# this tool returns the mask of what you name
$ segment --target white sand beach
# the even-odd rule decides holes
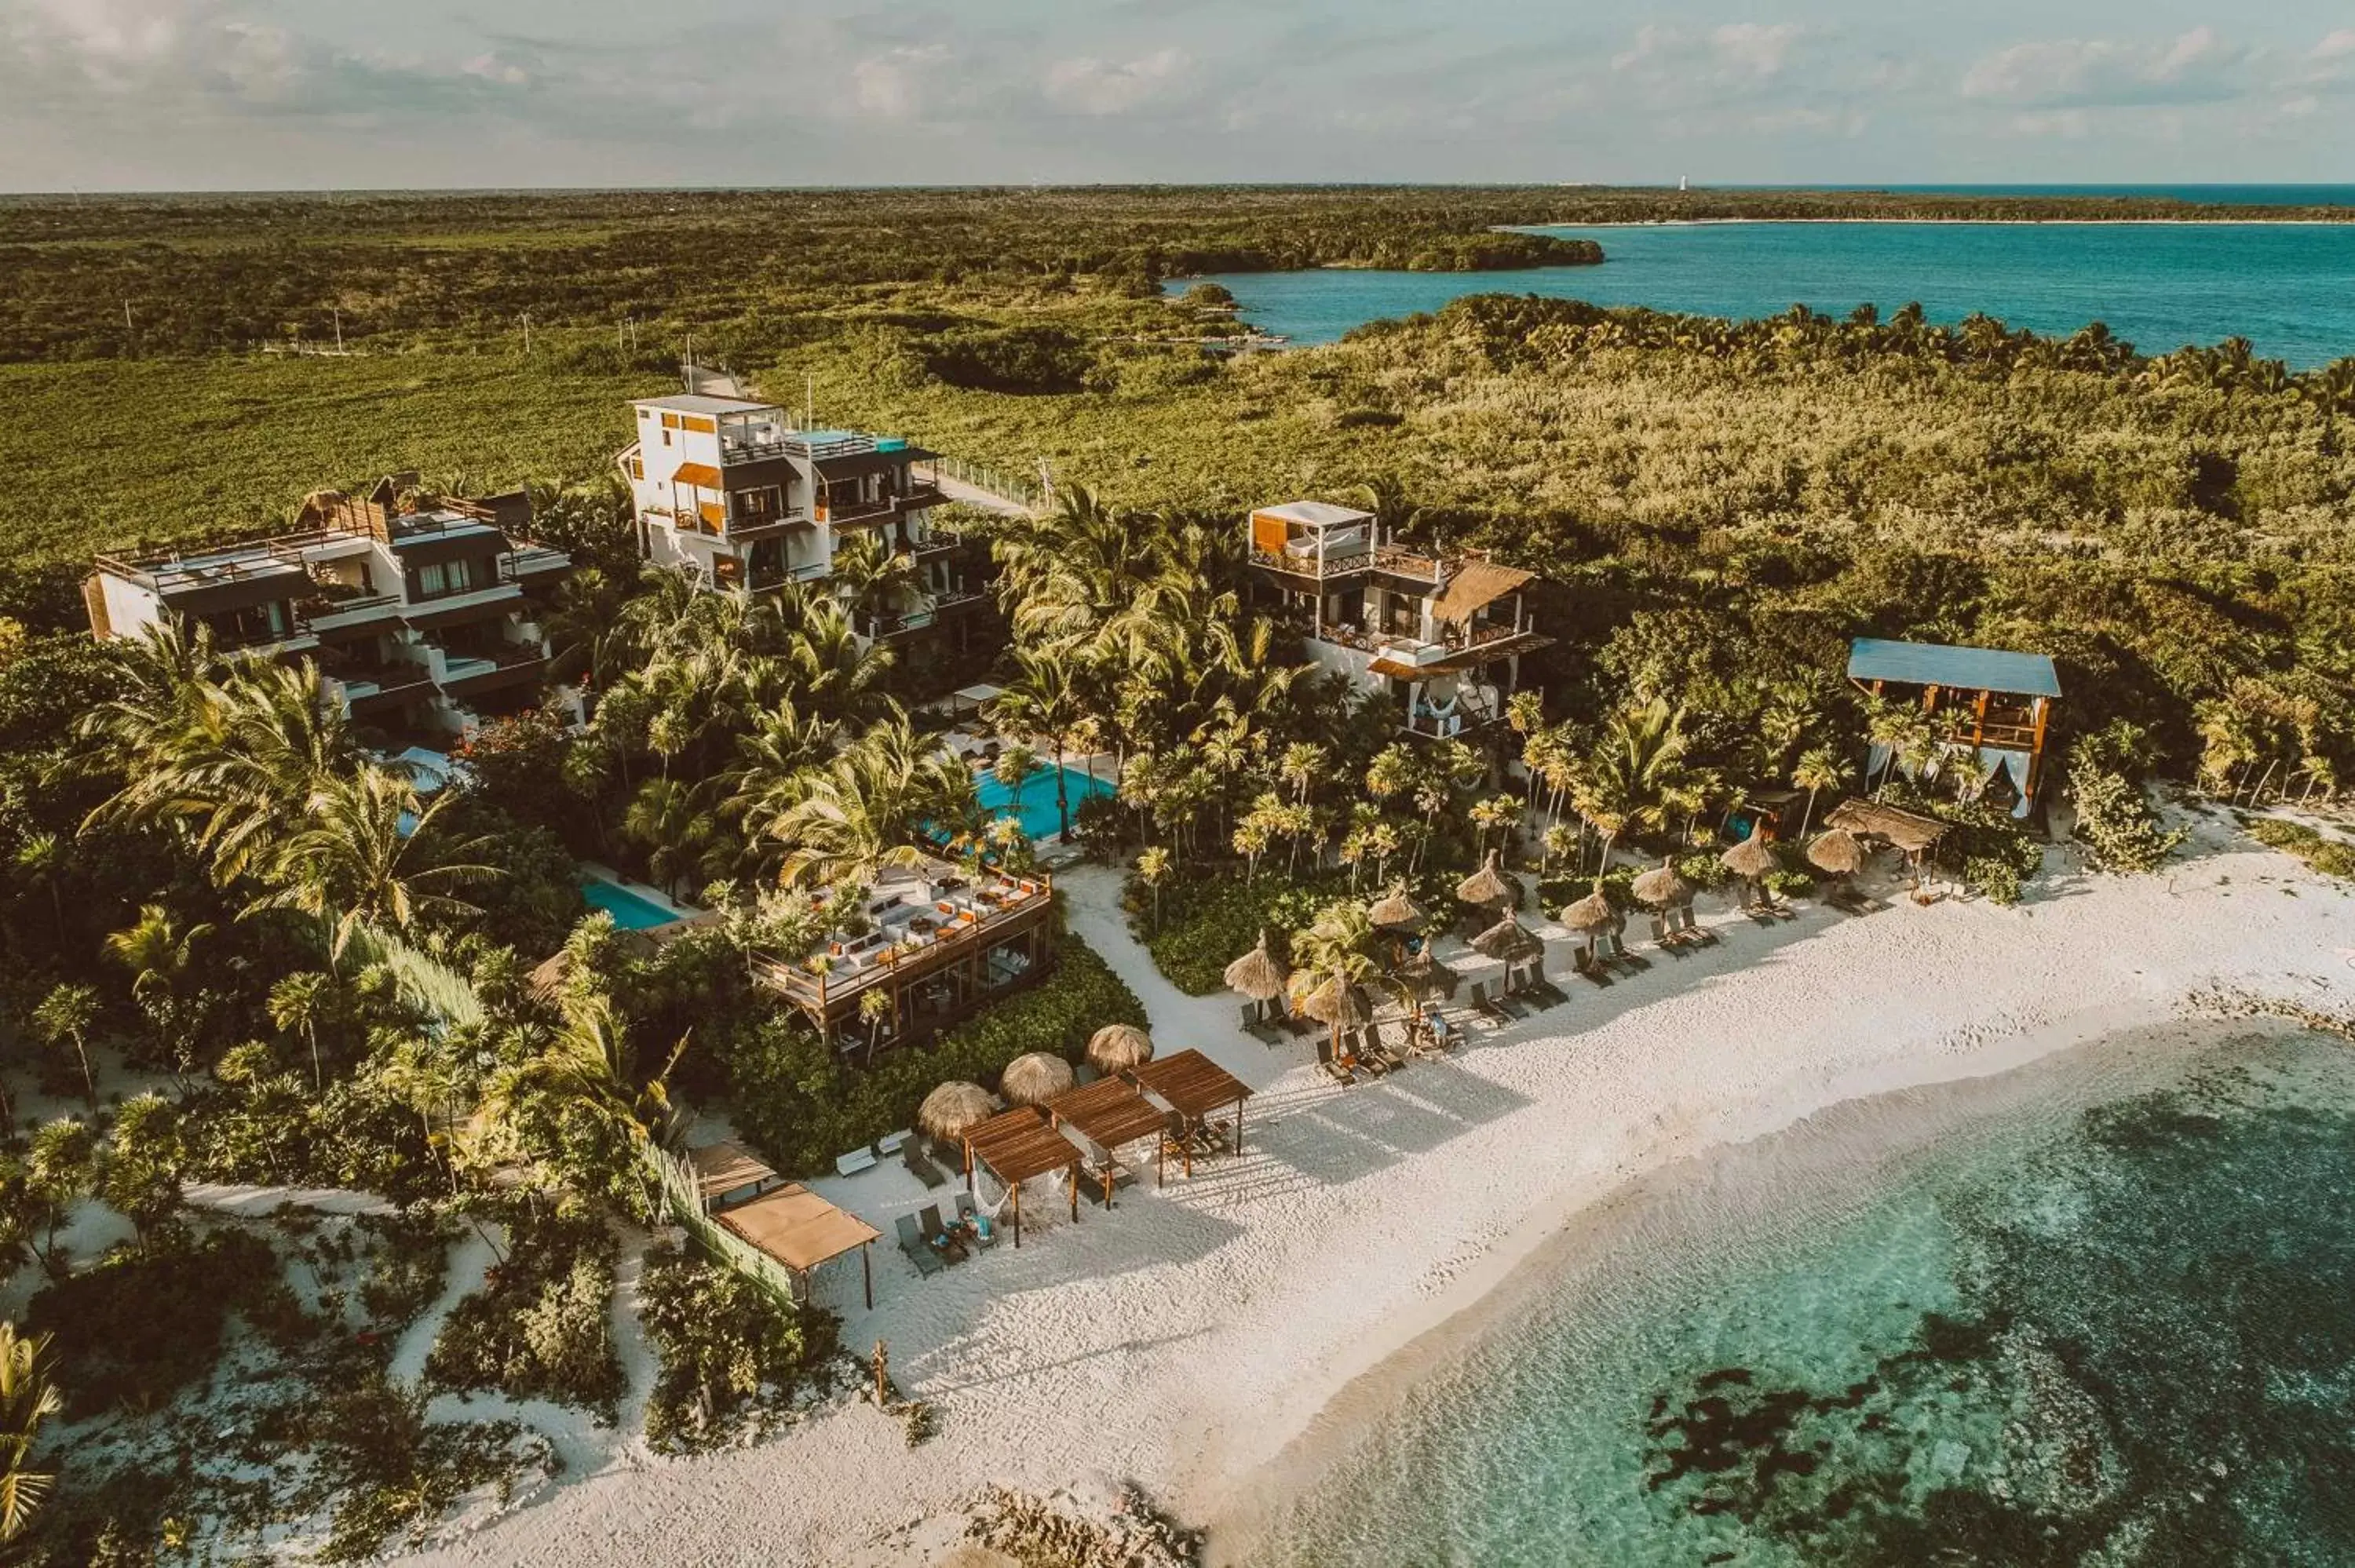
[[[2193,994],[2219,987],[2288,999],[2323,1013],[2355,1009],[2355,893],[2238,835],[2216,815],[2166,873],[2138,879],[2086,877],[2064,849],[2019,908],[1956,900],[1849,916],[1815,906],[1771,927],[1703,903],[1720,944],[1599,990],[1564,977],[1571,1001],[1374,1083],[1342,1088],[1319,1072],[1307,1043],[1272,1048],[1239,1031],[1234,997],[1187,998],[1160,979],[1118,914],[1119,873],[1088,868],[1065,876],[1073,924],[1143,998],[1162,1051],[1198,1046],[1252,1086],[1243,1157],[1209,1162],[1155,1192],[1149,1170],[1110,1213],[1083,1204],[1078,1224],[1037,1200],[1019,1252],[1005,1244],[927,1280],[885,1243],[874,1250],[876,1306],[863,1308],[855,1261],[821,1274],[820,1298],[844,1313],[846,1344],[862,1351],[882,1338],[902,1390],[938,1407],[938,1436],[910,1449],[897,1420],[848,1404],[760,1446],[693,1460],[657,1460],[614,1436],[553,1490],[426,1554],[428,1563],[595,1565],[935,1562],[928,1550],[872,1542],[989,1482],[1039,1491],[1131,1478],[1190,1523],[1216,1523],[1345,1384],[1480,1297],[1579,1210],[1642,1171],[1774,1130],[1852,1097],[1998,1072],[2121,1028],[2179,1017]],[[890,1166],[815,1185],[890,1234],[895,1216],[949,1196]],[[1563,976],[1569,948],[1550,927],[1549,973]]]

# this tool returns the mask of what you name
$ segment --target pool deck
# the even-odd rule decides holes
[[[601,863],[582,861],[578,863],[581,876],[614,885],[669,913],[675,920],[687,921],[707,916],[710,912],[673,899],[657,888],[629,878]]]

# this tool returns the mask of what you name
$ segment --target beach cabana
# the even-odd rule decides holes
[[[1393,978],[1419,999],[1442,996],[1453,999],[1462,979],[1455,970],[1436,958],[1427,942],[1415,952],[1407,956],[1392,970]]]
[[[1842,801],[1826,819],[1827,829],[1843,831],[1866,842],[1880,842],[1897,849],[1905,857],[1917,892],[1920,888],[1924,860],[1932,856],[1949,828],[1947,823],[1937,818],[1873,801],[1853,799]]]
[[[687,1157],[696,1182],[698,1197],[706,1213],[757,1197],[783,1180],[779,1173],[734,1139],[690,1149]]]
[[[880,1235],[872,1226],[797,1183],[778,1188],[717,1215],[717,1223],[799,1277],[806,1298],[809,1274],[819,1266],[855,1249],[860,1252],[866,1305],[873,1307],[871,1257],[865,1248]]]
[[[1192,1139],[1212,1114],[1231,1107],[1235,1114],[1232,1151],[1240,1156],[1243,1147],[1243,1118],[1245,1104],[1252,1092],[1245,1084],[1198,1050],[1188,1049],[1130,1071],[1128,1079],[1167,1104],[1180,1120],[1183,1132],[1180,1146],[1185,1172],[1190,1177]]]
[[[1009,1192],[1015,1246],[1021,1242],[1021,1185],[1028,1180],[1060,1171],[1069,1173],[1071,1219],[1078,1220],[1078,1194],[1084,1158],[1082,1150],[1057,1128],[1046,1111],[1036,1106],[1019,1106],[970,1128],[964,1133],[965,1171],[970,1190],[978,1169],[986,1167]]]
[[[1853,876],[1862,867],[1866,857],[1863,846],[1853,833],[1844,829],[1833,828],[1817,836],[1809,844],[1806,852],[1809,863],[1837,880]]]
[[[1126,1023],[1113,1023],[1099,1029],[1091,1038],[1086,1048],[1087,1060],[1103,1074],[1113,1075],[1152,1059],[1155,1050],[1151,1038],[1144,1030]]]
[[[1071,1065],[1060,1057],[1044,1052],[1033,1052],[1014,1058],[1000,1074],[1000,1094],[1009,1106],[1028,1107],[1039,1105],[1073,1086],[1074,1074]]]
[[[1110,1162],[1119,1148],[1148,1136],[1156,1139],[1156,1187],[1161,1181],[1159,1138],[1168,1128],[1168,1114],[1148,1101],[1127,1077],[1114,1075],[1070,1091],[1049,1102],[1045,1108],[1057,1124],[1081,1135],[1102,1150]],[[1110,1208],[1118,1171],[1110,1163],[1098,1171],[1105,1206]]]
[[[1673,938],[1693,930],[1692,903],[1695,891],[1675,866],[1673,856],[1664,856],[1660,865],[1636,877],[1630,889],[1636,901],[1653,912],[1653,931],[1656,942],[1665,945]]]
[[[1409,933],[1423,922],[1425,914],[1406,893],[1403,884],[1396,884],[1388,893],[1369,905],[1367,914],[1370,922],[1377,929],[1391,933]]]

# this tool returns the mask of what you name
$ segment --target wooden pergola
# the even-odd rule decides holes
[[[880,1235],[874,1228],[800,1184],[788,1184],[717,1215],[716,1223],[802,1277],[806,1294],[808,1274],[816,1267],[856,1248],[860,1251],[866,1306],[873,1308],[871,1255],[865,1249]]]
[[[751,1188],[749,1197],[758,1197],[773,1183],[782,1181],[781,1174],[749,1151],[743,1145],[733,1140],[724,1140],[687,1150],[688,1161],[696,1181],[698,1196],[707,1213],[730,1195]]]
[[[1234,1153],[1242,1152],[1244,1104],[1253,1092],[1243,1083],[1197,1049],[1189,1049],[1146,1063],[1123,1075],[1131,1082],[1166,1102],[1178,1117],[1187,1133],[1197,1129],[1209,1114],[1231,1106],[1235,1114]],[[1186,1175],[1191,1174],[1190,1138],[1181,1141]]]
[[[1918,890],[1924,858],[1932,854],[1950,826],[1939,818],[1870,800],[1850,798],[1843,801],[1824,819],[1826,828],[1844,830],[1859,839],[1890,843],[1905,856]]]
[[[1041,1107],[1020,1107],[998,1115],[967,1130],[964,1136],[966,1177],[970,1190],[977,1166],[986,1166],[1011,1194],[1013,1236],[1018,1249],[1021,1239],[1021,1184],[1031,1178],[1066,1170],[1071,1177],[1071,1212],[1073,1222],[1079,1219],[1078,1194],[1083,1157],[1081,1149],[1061,1132]]]
[[[1110,1155],[1119,1146],[1147,1137],[1156,1139],[1156,1187],[1162,1182],[1160,1135],[1169,1128],[1169,1114],[1150,1103],[1134,1084],[1120,1076],[1108,1076],[1050,1099],[1045,1107],[1054,1121],[1081,1134]],[[1109,1168],[1101,1173],[1105,1207],[1112,1206],[1114,1173]]]

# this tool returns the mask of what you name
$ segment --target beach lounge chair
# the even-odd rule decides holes
[[[945,1262],[926,1239],[915,1216],[901,1214],[895,1221],[898,1245],[915,1265],[921,1276],[929,1277],[941,1271],[946,1266]]]
[[[939,1186],[947,1181],[947,1177],[923,1152],[918,1141],[910,1139],[900,1150],[901,1161],[907,1170],[928,1189]]]
[[[887,1159],[898,1154],[912,1135],[905,1129],[887,1134],[876,1140],[874,1147],[879,1158]]]
[[[835,1162],[838,1175],[848,1176],[874,1168],[878,1162],[873,1147],[863,1146],[857,1150],[839,1155]]]
[[[964,1248],[955,1234],[947,1227],[937,1204],[927,1204],[919,1213],[917,1223],[921,1235],[931,1247],[950,1262],[961,1261],[965,1255]]]

